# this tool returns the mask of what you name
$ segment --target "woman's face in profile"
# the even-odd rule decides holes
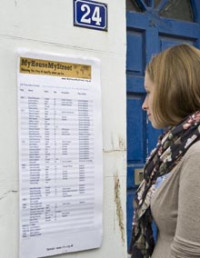
[[[150,78],[147,72],[145,74],[144,83],[144,87],[146,91],[146,96],[142,106],[142,109],[147,112],[147,114],[148,118],[152,124],[153,127],[156,128],[157,128],[157,126],[156,121],[155,121],[153,112],[152,108],[153,98],[155,86],[151,79]]]

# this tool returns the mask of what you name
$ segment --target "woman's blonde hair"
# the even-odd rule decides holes
[[[200,50],[197,49],[189,45],[181,44],[170,48],[154,56],[146,68],[146,71],[152,81],[155,85],[152,107],[156,123],[158,124],[158,127],[162,128],[166,126],[172,126],[178,123],[188,115],[200,109]]]

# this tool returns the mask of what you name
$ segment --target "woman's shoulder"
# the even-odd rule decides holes
[[[190,156],[193,155],[198,154],[196,155],[200,154],[200,140],[198,140],[198,141],[191,145],[191,147],[189,147],[189,148],[185,155],[186,159]]]
[[[188,177],[193,177],[194,179],[197,175],[200,179],[199,174],[200,176],[200,141],[198,141],[192,145],[187,151],[183,157],[180,168],[181,168],[181,178],[186,178],[188,181]]]

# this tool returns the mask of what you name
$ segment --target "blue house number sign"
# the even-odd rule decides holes
[[[74,25],[87,28],[100,30],[105,31],[107,30],[107,4],[94,1],[82,0],[74,0]]]

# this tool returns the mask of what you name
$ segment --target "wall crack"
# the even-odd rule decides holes
[[[121,203],[120,192],[120,182],[119,178],[117,174],[115,174],[114,177],[114,194],[116,207],[116,211],[118,219],[119,226],[121,235],[121,240],[122,238],[123,243],[125,243],[125,229],[123,220],[124,218],[123,211]]]
[[[15,190],[10,190],[4,193],[0,196],[0,200],[5,199],[3,198],[7,197],[7,195],[9,195],[11,193],[16,193],[19,191]]]

